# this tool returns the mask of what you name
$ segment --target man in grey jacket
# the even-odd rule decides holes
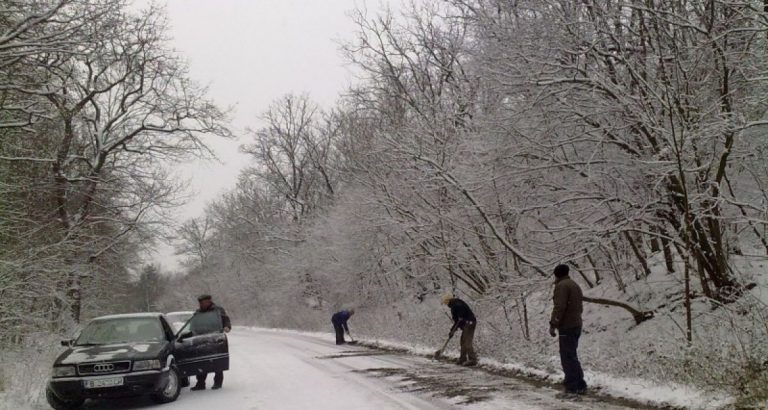
[[[565,376],[564,383],[566,393],[585,394],[587,387],[581,365],[577,355],[578,344],[582,329],[583,296],[582,291],[578,284],[569,277],[569,267],[565,265],[559,265],[554,269],[555,283],[553,297],[554,306],[552,312],[549,332],[552,337],[559,335],[559,350],[563,371]]]

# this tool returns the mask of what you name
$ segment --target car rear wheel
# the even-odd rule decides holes
[[[178,397],[180,393],[181,387],[181,382],[179,374],[177,369],[172,366],[169,371],[168,376],[168,381],[164,389],[160,392],[156,393],[152,396],[153,400],[158,403],[167,403],[175,401]]]
[[[48,388],[46,390],[46,398],[49,404],[53,409],[58,410],[74,410],[80,408],[83,404],[85,400],[83,399],[72,401],[66,401],[59,398]]]

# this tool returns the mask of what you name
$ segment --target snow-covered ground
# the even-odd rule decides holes
[[[550,386],[479,370],[459,367],[445,362],[439,362],[422,357],[355,346],[336,346],[330,335],[316,335],[260,329],[240,328],[230,333],[231,370],[225,373],[224,389],[216,391],[209,390],[193,392],[185,389],[175,403],[157,406],[147,399],[130,399],[118,401],[88,402],[86,409],[137,409],[155,407],[167,410],[224,409],[228,410],[333,409],[462,409],[472,410],[511,409],[608,409],[638,408],[618,402],[608,402],[596,397],[587,397],[578,402],[561,400],[555,396],[560,392]]]

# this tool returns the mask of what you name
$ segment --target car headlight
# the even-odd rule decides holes
[[[147,370],[156,369],[161,369],[161,364],[160,360],[143,360],[139,361],[135,361],[133,364],[133,371]]]
[[[52,376],[53,377],[55,378],[60,377],[67,377],[76,376],[76,371],[74,366],[56,366],[58,367],[53,367]]]

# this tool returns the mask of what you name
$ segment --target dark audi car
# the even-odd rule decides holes
[[[56,359],[46,393],[49,404],[56,410],[69,410],[78,408],[88,399],[99,399],[141,395],[150,395],[157,403],[175,402],[182,386],[188,385],[187,377],[202,373],[229,370],[228,342],[217,311],[194,314],[177,333],[161,313],[140,313],[99,317],[89,322],[76,339],[61,342],[67,349]]]

